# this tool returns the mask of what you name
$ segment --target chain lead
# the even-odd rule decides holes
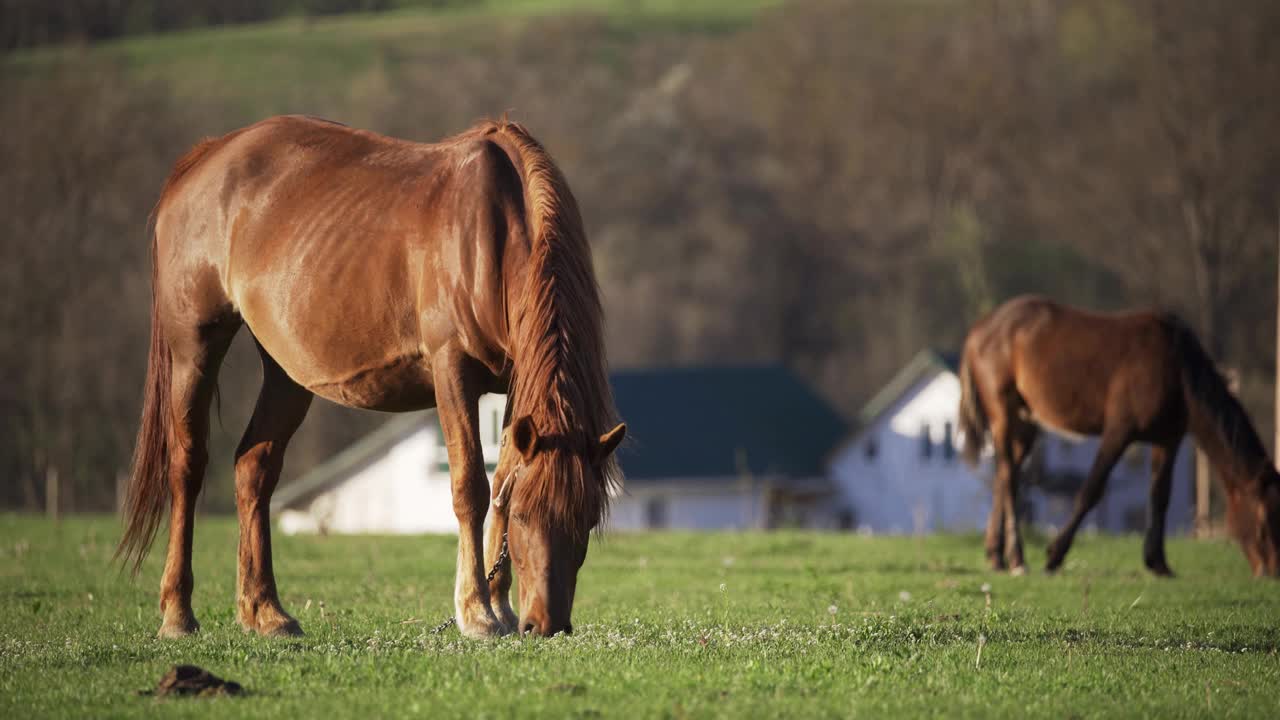
[[[508,558],[508,551],[507,534],[505,531],[502,538],[502,543],[498,557],[486,578],[486,582],[492,582]],[[450,616],[430,631],[430,634],[439,634],[451,626],[456,624],[456,617]]]

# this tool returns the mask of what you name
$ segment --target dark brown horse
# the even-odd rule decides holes
[[[483,564],[483,523],[490,499],[478,431],[477,398],[490,391],[511,392],[507,415],[519,430],[519,479],[510,495],[510,546],[522,590],[520,630],[547,635],[569,630],[574,589],[592,529],[603,519],[618,470],[611,454],[621,436],[606,375],[600,300],[578,207],[562,175],[546,152],[522,127],[506,122],[488,122],[438,144],[417,144],[310,118],[281,116],[200,144],[177,163],[154,210],[152,335],[145,400],[120,552],[140,565],[168,506],[170,518],[168,553],[161,585],[162,636],[184,636],[199,628],[191,607],[193,509],[204,477],[209,409],[221,360],[237,330],[247,324],[260,352],[264,378],[256,407],[235,456],[236,494],[240,526],[236,619],[262,635],[299,634],[299,625],[282,607],[273,575],[268,511],[288,443],[315,395],[352,407],[396,412],[437,406],[448,452],[455,512],[460,526],[455,602],[459,628],[470,637],[515,631],[507,598],[491,599]]]
[[[1164,529],[1174,461],[1180,441],[1189,428],[1218,471],[1226,490],[1228,524],[1257,575],[1280,575],[1280,479],[1253,426],[1191,330],[1171,314],[1152,312],[1097,314],[1066,307],[1039,297],[1025,296],[1011,300],[974,325],[966,338],[960,370],[962,389],[960,412],[967,460],[976,465],[987,431],[991,433],[997,466],[992,507],[986,534],[986,553],[992,567],[1023,571],[1023,552],[1015,513],[1019,470],[1042,426],[1069,434],[1100,435],[1100,448],[1085,482],[1077,496],[1073,516],[1048,547],[1047,570],[1060,567],[1082,520],[1101,498],[1110,470],[1132,441],[1152,444],[1152,475],[1144,551],[1145,566],[1158,575],[1170,575],[1164,548]]]

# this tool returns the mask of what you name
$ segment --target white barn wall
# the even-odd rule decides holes
[[[722,480],[664,481],[657,483],[636,484],[614,499],[610,515],[609,529],[619,531],[651,530],[648,513],[650,503],[656,500],[665,503],[665,527],[673,529],[716,530],[750,529],[764,527],[766,511],[763,487],[733,479]]]
[[[345,480],[320,493],[302,506],[279,512],[279,525],[286,534],[308,532],[405,534],[410,533],[458,533],[458,525],[453,509],[447,451],[440,442],[437,419],[425,419],[421,428],[406,436]],[[479,418],[483,453],[486,465],[492,467],[498,460],[502,412],[505,406],[505,395],[486,395],[481,397]]]
[[[436,471],[438,446],[434,426],[427,425],[392,447],[390,451],[333,488],[318,495],[303,509],[290,509],[281,514],[281,526],[286,532],[387,533],[457,533],[457,522],[453,512],[448,474]]]

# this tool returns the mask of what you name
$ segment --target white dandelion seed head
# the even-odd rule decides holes
[[[719,590],[723,593],[727,591],[727,584],[723,583],[722,582],[719,586]]]
[[[834,603],[828,607],[827,611],[830,615],[835,616],[838,612],[838,608]]]
[[[898,595],[900,601],[905,602],[909,602],[911,599],[911,594],[909,591],[903,590]]]
[[[990,583],[983,583],[980,589],[984,593],[991,593],[991,587]]]

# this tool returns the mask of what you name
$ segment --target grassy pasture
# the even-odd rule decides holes
[[[978,537],[876,538],[802,532],[615,535],[594,543],[579,588],[574,637],[536,640],[467,641],[452,631],[433,637],[427,629],[450,610],[454,539],[445,537],[278,537],[275,558],[284,600],[309,633],[299,641],[266,640],[242,634],[232,618],[236,524],[226,518],[202,518],[197,533],[195,606],[204,630],[190,641],[159,642],[155,594],[162,552],[154,553],[137,584],[119,575],[109,561],[118,523],[111,518],[72,518],[57,525],[31,518],[0,515],[0,717],[142,716],[157,712],[156,700],[135,695],[175,663],[192,662],[245,684],[252,694],[238,699],[161,701],[165,716],[282,717],[502,717],[544,714],[562,717],[974,716],[1109,717],[1264,716],[1274,712],[1280,687],[1280,583],[1253,580],[1236,548],[1220,542],[1173,541],[1169,555],[1179,578],[1161,582],[1140,571],[1139,539],[1083,536],[1063,575],[1010,578],[983,571]],[[1044,559],[1039,545],[1030,550],[1033,563]]]
[[[289,17],[267,22],[127,37],[86,48],[52,46],[19,52],[4,61],[33,72],[55,65],[108,61],[123,65],[139,80],[157,80],[172,88],[180,100],[227,105],[248,118],[287,112],[323,112],[327,104],[339,106],[358,101],[359,93],[403,72],[451,72],[451,64],[463,56],[495,52],[530,23],[554,14],[586,18],[579,31],[606,34],[614,45],[623,45],[638,35],[666,32],[719,33],[741,28],[776,0],[479,0],[468,3],[445,3],[437,7],[412,6],[388,12],[314,17]]]

